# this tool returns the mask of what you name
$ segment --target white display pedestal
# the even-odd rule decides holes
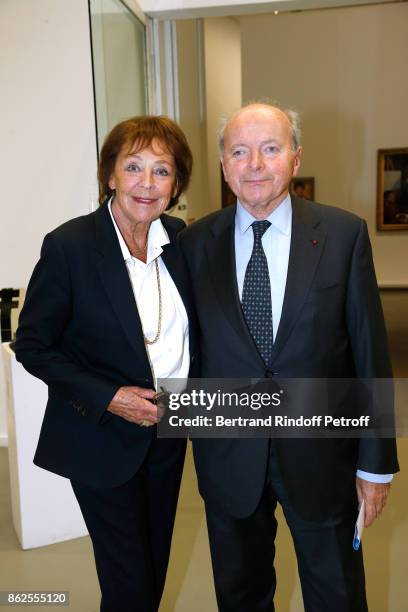
[[[10,349],[9,343],[2,344],[7,394],[7,409],[8,443],[13,523],[23,549],[37,547],[83,536],[88,533],[79,508],[68,480],[53,474],[34,465],[33,460],[47,400],[47,388],[42,381],[30,375],[15,358],[14,352]]]
[[[3,355],[3,351],[0,351],[0,446],[7,446],[7,409],[6,386],[4,378]],[[18,318],[25,299],[26,289],[22,288],[18,288],[19,294],[18,298],[14,298],[13,301],[18,302],[17,308],[11,308],[11,329],[13,338],[18,325]]]

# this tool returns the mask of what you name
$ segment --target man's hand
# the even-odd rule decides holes
[[[380,514],[385,505],[390,488],[390,483],[385,484],[381,483],[375,483],[367,481],[357,477],[356,480],[356,486],[359,505],[364,499],[365,503],[365,521],[364,526],[369,527]]]
[[[123,418],[128,421],[141,425],[152,425],[158,422],[158,413],[157,406],[153,404],[150,400],[154,398],[156,394],[155,390],[142,388],[135,386],[124,386],[118,390],[107,408],[107,410]]]

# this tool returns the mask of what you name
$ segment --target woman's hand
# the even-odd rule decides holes
[[[107,408],[107,410],[123,418],[128,421],[141,425],[152,425],[158,422],[158,410],[156,405],[149,401],[155,397],[156,393],[153,389],[147,389],[135,386],[126,386],[118,389],[118,390]]]

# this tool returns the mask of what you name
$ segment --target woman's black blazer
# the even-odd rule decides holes
[[[152,374],[145,347],[141,325],[131,284],[108,207],[104,205],[95,212],[69,221],[47,235],[44,240],[40,259],[34,270],[20,317],[15,346],[16,357],[30,373],[44,381],[48,385],[49,397],[34,462],[41,467],[66,477],[94,486],[116,486],[125,482],[138,470],[146,455],[152,435],[156,435],[156,427],[140,427],[108,412],[106,408],[119,387],[131,385],[153,388]],[[161,219],[171,241],[163,249],[162,258],[180,293],[190,321],[190,351],[192,367],[196,360],[195,324],[188,276],[176,237],[185,224],[180,220],[163,214]]]

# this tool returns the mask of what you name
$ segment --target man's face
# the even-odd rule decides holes
[[[300,165],[301,147],[295,152],[292,147],[292,135],[290,123],[285,114],[279,110],[260,105],[252,105],[238,112],[227,125],[224,136],[224,155],[222,161],[225,179],[246,210],[257,218],[266,218],[286,197],[292,177],[297,174]]]

